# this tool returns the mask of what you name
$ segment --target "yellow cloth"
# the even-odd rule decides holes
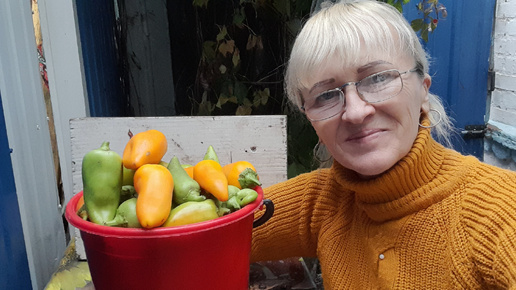
[[[431,138],[429,130],[421,129],[409,154],[382,176],[368,181],[358,179],[355,174],[335,162],[331,169],[323,169],[304,174],[265,189],[265,198],[271,199],[275,205],[275,213],[268,222],[253,231],[252,261],[275,260],[293,256],[318,257],[320,261],[325,289],[516,289],[516,173],[482,163],[472,156],[464,156],[442,146]]]

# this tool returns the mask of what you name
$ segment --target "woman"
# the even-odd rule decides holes
[[[294,45],[286,74],[286,88],[291,102],[303,111],[333,159],[332,168],[316,170],[265,189],[265,195],[275,203],[276,212],[268,222],[253,233],[252,261],[273,260],[299,256],[319,258],[325,289],[453,289],[516,288],[516,173],[491,166],[442,146],[432,138],[431,131],[446,141],[450,123],[438,98],[429,93],[431,78],[428,74],[428,61],[415,33],[397,10],[386,4],[375,1],[361,1],[356,3],[340,3],[323,9],[306,22]]]

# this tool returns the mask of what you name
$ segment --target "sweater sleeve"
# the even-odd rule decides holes
[[[315,257],[317,246],[317,234],[316,229],[313,224],[312,216],[313,210],[316,205],[317,194],[310,194],[318,190],[317,180],[323,180],[317,175],[324,173],[317,171],[301,175],[281,183],[269,187],[264,190],[264,198],[270,199],[274,204],[274,215],[263,225],[258,227],[253,230],[252,250],[251,261],[275,260],[282,259],[289,257]]]
[[[463,215],[467,231],[470,233],[471,255],[480,275],[489,288],[502,289],[516,289],[516,173],[483,164],[473,173],[476,180],[468,191],[463,204]]]

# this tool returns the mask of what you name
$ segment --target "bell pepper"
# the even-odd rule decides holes
[[[136,208],[137,217],[143,228],[152,228],[157,227],[163,224],[169,215],[172,206],[172,202],[174,185],[173,177],[167,168],[158,164],[145,164],[138,168],[134,176],[134,188],[138,194]]]
[[[228,182],[226,177],[222,171],[221,165],[217,162],[213,160],[200,160],[194,167],[194,180],[198,182],[202,189],[203,189],[214,196],[220,201],[228,201]]]
[[[252,188],[258,185],[261,185],[261,182],[259,181],[259,177],[254,166],[250,162],[246,161],[237,161],[232,163],[224,165],[222,169],[228,180],[228,184],[235,186],[241,189],[244,188]]]
[[[115,217],[113,220],[106,222],[106,226],[126,227],[131,228],[141,228],[136,212],[136,208],[137,198],[133,197],[121,203],[117,210]]]
[[[249,188],[245,188],[241,190],[236,194],[236,197],[240,206],[243,207],[248,204],[254,202],[258,196],[258,195],[257,191],[254,190]]]
[[[177,204],[181,204],[188,201],[202,201],[206,199],[205,195],[201,195],[201,189],[198,183],[192,178],[188,174],[185,170],[181,165],[178,158],[175,155],[168,164],[168,169],[172,175],[174,180],[174,188],[173,201]]]
[[[133,169],[129,169],[124,166],[123,169],[123,178],[122,185],[134,185],[134,176],[135,170]]]
[[[228,200],[224,202],[220,201],[219,200],[215,198],[213,199],[217,207],[218,211],[218,215],[221,216],[228,214],[241,208],[238,200],[236,196],[237,194],[240,190],[238,187],[232,185],[228,185]]]
[[[129,169],[137,170],[141,166],[145,164],[156,164],[160,163],[162,158],[166,153],[168,144],[165,136],[162,132],[152,129],[150,130],[138,133],[131,138],[126,145],[122,157],[124,166]]]
[[[213,200],[207,198],[207,200],[198,202],[192,201],[186,202],[172,209],[169,216],[163,225],[163,227],[168,227],[184,225],[196,223],[211,220],[219,217],[217,212],[217,208]]]
[[[218,156],[215,151],[212,145],[209,145],[209,146],[204,156],[203,160],[211,160],[215,161],[220,164],[220,162]]]
[[[108,221],[113,219],[119,204],[122,185],[122,178],[123,174],[122,163],[122,159],[119,154],[109,149],[109,142],[103,142],[100,148],[92,150],[85,154],[82,161],[82,170],[83,192],[84,200],[89,219],[96,224],[104,224]]]
[[[120,204],[129,199],[135,197],[137,197],[137,193],[133,185],[123,185],[121,189]]]

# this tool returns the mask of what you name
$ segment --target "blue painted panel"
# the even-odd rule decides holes
[[[0,270],[0,289],[32,289],[31,281],[20,214],[15,185],[11,159],[6,130],[2,102],[0,97],[0,189]]]
[[[115,41],[115,31],[116,25],[114,7],[114,1],[96,0],[76,0],[77,17],[81,42],[82,52],[91,117],[124,116],[124,110],[127,106],[127,102],[123,99],[121,87],[120,76],[118,69],[116,48]]]
[[[485,124],[488,74],[492,32],[494,18],[495,0],[440,0],[439,2],[446,6],[448,13],[447,18],[441,19],[436,30],[430,34],[428,43],[424,44],[432,59],[430,70],[433,80],[431,91],[442,98],[449,113],[455,120],[455,125],[460,131],[467,125],[474,125]],[[473,139],[465,140],[461,137],[454,138],[454,148],[465,154],[470,154],[482,159],[483,151],[483,139]],[[404,13],[408,20],[420,17],[414,4],[404,6]]]

